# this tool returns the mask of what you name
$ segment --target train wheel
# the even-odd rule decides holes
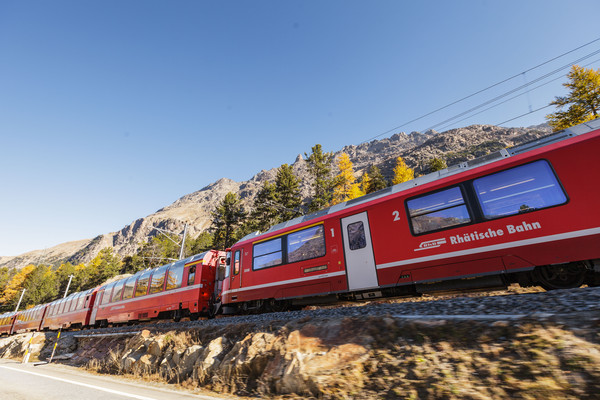
[[[583,284],[586,274],[586,269],[584,265],[577,263],[570,263],[568,264],[564,264],[540,267],[538,271],[538,276],[539,282],[544,289],[549,290],[575,288],[580,286]]]
[[[267,309],[272,312],[280,312],[287,311],[291,305],[290,301],[286,300],[283,300],[269,299],[267,305]]]
[[[182,310],[178,309],[173,312],[173,316],[172,318],[174,322],[180,322],[182,317]]]

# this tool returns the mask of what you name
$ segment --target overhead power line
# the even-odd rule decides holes
[[[547,85],[560,79],[564,78],[566,74],[563,74],[553,79],[532,88],[527,91],[514,96],[507,99],[475,113],[467,116],[457,121],[455,121],[440,128],[443,130],[453,125],[492,109],[508,102],[526,94],[532,91]],[[586,67],[594,64],[600,61],[600,58],[593,61],[582,66]],[[512,119],[505,122],[508,122],[523,116],[529,115],[530,113],[528,113]],[[533,113],[536,111],[529,110]],[[548,108],[546,106],[542,108]]]
[[[558,59],[592,44],[596,42],[600,41],[600,37],[595,39],[569,51],[561,54],[535,66],[496,83],[489,86],[448,104],[404,123],[368,139],[365,141],[369,141],[397,130],[407,125],[420,120],[431,115],[443,110],[479,94],[502,84],[513,79],[547,64]]]
[[[565,69],[570,67],[575,64],[598,54],[600,54],[600,50],[598,50],[593,52],[574,61],[560,67],[544,75],[518,87],[508,91],[502,94],[480,104],[443,121],[439,123],[435,124],[425,130],[433,129],[441,125],[443,125],[457,118],[461,117],[470,113],[480,108],[493,103],[509,95],[519,91],[529,86],[553,75]]]

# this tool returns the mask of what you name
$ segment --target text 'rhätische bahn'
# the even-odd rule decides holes
[[[272,227],[267,232],[248,235],[226,251],[213,250],[153,269],[141,271],[130,277],[20,312],[0,314],[0,334],[73,328],[97,327],[148,320],[211,317],[218,313],[233,314],[254,311],[279,311],[304,305],[392,296],[505,287],[512,283],[555,289],[600,285],[600,169],[596,164],[600,157],[600,118],[519,146],[507,149],[384,189]]]

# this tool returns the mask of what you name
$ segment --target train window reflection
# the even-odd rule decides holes
[[[556,205],[563,204],[567,201],[566,195],[547,161],[542,160],[473,180],[473,185],[484,215],[488,219],[528,212]]]
[[[137,275],[133,275],[126,280],[123,292],[123,300],[132,298],[135,284],[137,277]]]
[[[121,295],[123,291],[123,286],[124,288],[125,281],[122,280],[122,281],[117,282],[114,289],[113,290],[112,299],[111,297],[111,302],[115,302],[120,300],[121,299]]]
[[[152,276],[150,287],[150,294],[155,293],[161,292],[163,290],[165,279],[165,274],[167,269],[169,265],[165,265],[155,270]]]
[[[233,271],[234,275],[235,275],[239,274],[240,270],[241,260],[241,253],[239,250],[235,252],[234,261],[234,267]]]
[[[143,273],[138,280],[138,282],[135,291],[135,297],[146,295],[148,291],[148,286],[149,278],[152,272],[152,270],[148,270]]]
[[[114,283],[110,283],[112,284],[107,285],[104,290],[101,302],[102,305],[107,304],[110,300],[111,293],[114,286]]]
[[[406,202],[412,228],[414,234],[422,234],[468,223],[472,220],[459,187],[453,187],[448,189],[411,199]]]
[[[367,244],[366,241],[366,237],[363,222],[359,220],[358,222],[352,223],[347,226],[348,237],[350,250],[356,250],[360,249],[365,248]]]
[[[253,254],[253,269],[259,269],[282,264],[283,260],[282,255],[283,255],[282,248],[282,237],[259,243],[254,245]]]
[[[296,262],[310,259],[320,257],[325,255],[325,242],[323,225],[319,225],[289,234],[287,238],[287,258],[288,262]]]
[[[196,270],[196,266],[194,265],[189,268],[187,285],[190,286],[194,284],[195,280]]]
[[[183,278],[183,273],[185,264],[184,261],[180,261],[173,264],[169,267],[168,271],[166,289],[168,290],[175,289],[181,287]]]

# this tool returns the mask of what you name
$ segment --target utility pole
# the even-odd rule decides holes
[[[185,244],[186,237],[187,231],[187,226],[188,228],[187,222],[184,227],[183,237],[182,240],[179,257],[180,260],[183,259]]]
[[[74,276],[75,275],[71,275],[70,274],[69,279],[63,298],[65,298],[66,297],[71,283]]]
[[[185,223],[184,228],[182,242],[178,243],[166,234],[167,233],[173,234],[179,236],[180,234],[160,228],[156,227],[153,229],[157,230],[162,233],[170,240],[178,246],[180,246],[180,250],[179,257],[180,260],[183,259],[184,253],[184,249],[187,232],[188,223]]]
[[[27,289],[23,289],[23,290],[17,305],[15,309],[15,312],[17,312],[19,308],[25,292],[26,290]]]
[[[58,332],[55,344],[54,345],[52,353],[48,363],[51,363],[53,359],[61,333],[62,327],[63,326],[60,326]],[[71,275],[70,274],[68,283],[64,294],[63,299],[67,296],[70,285],[74,276],[75,275]]]

